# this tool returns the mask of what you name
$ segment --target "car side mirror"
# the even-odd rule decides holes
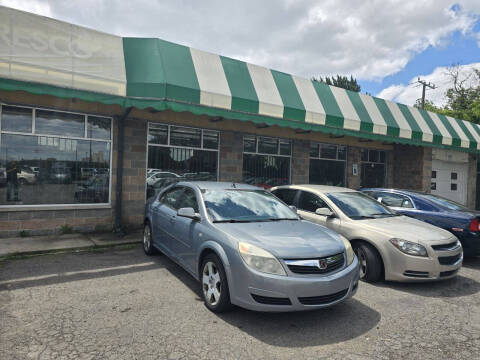
[[[289,207],[293,212],[297,213],[297,209],[296,206],[290,205]]]
[[[193,220],[199,220],[201,219],[200,214],[196,213],[194,209],[190,207],[184,207],[186,208],[182,208],[178,209],[177,214],[178,216],[183,217],[189,218]]]
[[[378,197],[377,200],[379,203],[382,203],[383,198],[382,197]]]
[[[323,207],[325,208],[317,208],[315,212],[318,215],[329,217],[335,216],[334,215],[334,214],[329,208]]]

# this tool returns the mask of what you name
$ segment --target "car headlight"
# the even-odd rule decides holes
[[[420,244],[401,239],[395,238],[390,239],[390,241],[394,246],[404,253],[409,255],[426,257],[428,256],[426,248]]]
[[[349,266],[353,261],[355,257],[355,255],[352,247],[350,243],[347,239],[342,236],[343,237],[341,237],[345,247],[346,251],[346,265]]]
[[[278,275],[287,275],[284,269],[276,257],[267,251],[251,244],[243,242],[239,242],[238,247],[239,252],[242,258],[247,265],[260,272]]]

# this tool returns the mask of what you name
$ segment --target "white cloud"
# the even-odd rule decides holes
[[[0,0],[0,4],[11,6],[123,36],[157,37],[228,56],[241,59],[290,73],[309,77],[313,75],[352,74],[360,80],[378,80],[402,70],[413,57],[430,46],[437,47],[447,44],[452,34],[457,31],[469,36],[480,36],[472,29],[480,14],[480,0],[373,0],[360,2],[356,0],[324,0],[320,2],[308,0],[245,0],[241,1],[207,0],[200,1],[184,0],[165,0],[161,1],[143,0]],[[452,8],[455,2],[461,5]]]
[[[444,105],[446,100],[445,95],[446,91],[453,86],[451,77],[448,74],[448,67],[438,67],[430,74],[418,75],[420,76],[412,78],[409,85],[392,85],[382,90],[377,96],[386,99],[391,100],[409,105],[415,104],[416,100],[421,98],[422,89],[416,82],[419,77],[428,82],[435,84],[436,88],[434,89],[428,89],[426,92],[426,99],[433,102],[435,105],[440,106]],[[479,63],[475,63],[459,66],[460,74],[459,79],[468,79],[465,84],[467,87],[475,84],[475,77],[468,77],[473,67],[480,70],[480,61]]]

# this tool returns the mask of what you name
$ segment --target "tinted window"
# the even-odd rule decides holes
[[[406,196],[398,194],[392,193],[382,192],[378,192],[376,196],[377,200],[381,200],[382,203],[388,206],[392,207],[413,208],[413,205],[410,199]]]
[[[168,141],[168,125],[150,124],[148,132],[148,143],[153,144],[161,144],[166,145]]]
[[[314,213],[318,208],[323,208],[328,207],[324,201],[321,198],[314,194],[309,192],[301,191],[299,200],[298,207],[301,210],[312,212]]]
[[[358,192],[336,192],[327,194],[328,198],[347,216],[353,219],[364,219],[381,217],[392,216],[396,214],[385,206],[365,194]]]
[[[309,172],[309,183],[314,184],[336,186],[345,186],[345,174],[346,162],[342,161],[336,161],[316,159],[310,159]]]
[[[179,188],[174,188],[168,191],[164,194],[162,196],[160,200],[161,203],[170,207],[175,210],[177,210],[180,208],[182,193],[183,195],[184,188],[178,187]]]
[[[84,137],[85,133],[85,119],[84,115],[42,110],[36,110],[35,127],[35,132],[39,134],[56,135],[78,137]]]
[[[190,147],[201,147],[201,130],[197,129],[178,127],[173,127],[172,125],[170,133],[170,145]]]
[[[464,211],[469,210],[469,209],[462,205],[451,200],[434,195],[430,194],[422,194],[422,196],[435,204],[447,209]]]
[[[291,189],[280,189],[273,191],[274,195],[281,199],[284,202],[289,205],[293,205],[294,200],[296,193],[297,195],[297,190]]]
[[[285,185],[289,183],[290,169],[290,158],[277,156],[267,155],[245,154],[243,156],[243,182],[249,184],[266,188],[281,185]]]
[[[6,131],[23,132],[32,133],[32,109],[26,108],[15,107],[7,106],[2,106],[2,115],[1,124],[2,130]]]
[[[111,120],[107,118],[96,117],[92,116],[88,116],[87,129],[87,137],[92,138],[109,140],[111,137]]]
[[[261,221],[270,221],[278,219],[287,219],[298,220],[297,216],[289,207],[285,205],[270,193],[263,190],[206,190],[203,194],[205,204],[208,213],[213,221],[238,221],[242,222]]]
[[[278,140],[273,138],[267,138],[261,137],[259,138],[258,151],[259,153],[272,154],[277,154],[278,152]]]
[[[337,145],[327,144],[320,144],[320,157],[326,159],[336,159],[337,157]]]
[[[196,213],[198,213],[199,212],[198,205],[195,192],[192,189],[186,188],[184,193],[180,204],[180,208],[193,208]]]
[[[254,136],[244,136],[244,152],[251,152],[255,153],[256,151],[256,137]]]
[[[214,131],[203,130],[203,147],[209,149],[218,149],[219,141],[219,136],[218,132]]]

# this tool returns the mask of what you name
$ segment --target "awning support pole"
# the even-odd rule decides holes
[[[124,147],[124,137],[125,120],[129,115],[133,107],[127,107],[123,115],[117,118],[118,127],[118,131],[117,148],[118,148],[117,155],[116,190],[115,213],[115,224],[114,231],[119,234],[124,234],[122,223],[122,205],[123,183],[123,169]]]

